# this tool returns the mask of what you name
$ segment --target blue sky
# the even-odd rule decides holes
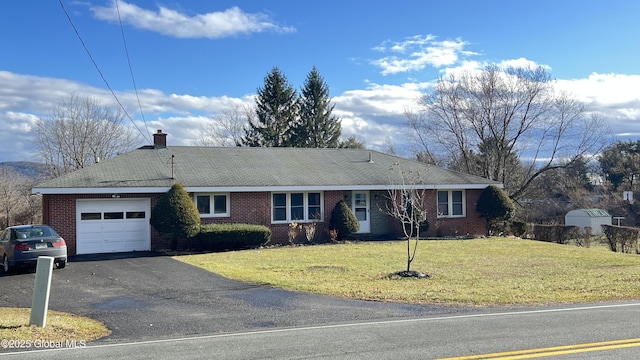
[[[309,70],[315,65],[328,83],[335,106],[334,113],[342,118],[344,136],[357,135],[368,147],[384,151],[389,145],[410,152],[405,140],[403,109],[414,107],[416,98],[440,76],[456,69],[477,69],[488,63],[545,65],[557,80],[559,88],[569,91],[608,121],[614,133],[623,138],[640,138],[640,15],[640,2],[632,0],[590,1],[333,1],[168,1],[127,0],[81,1],[60,0],[107,82],[138,127],[145,129],[145,139],[158,128],[169,134],[168,145],[197,145],[202,129],[211,123],[211,115],[244,102],[249,103],[272,67],[279,66],[294,87],[300,88]],[[4,1],[0,3],[0,31],[4,34],[0,55],[0,143],[7,144],[0,153],[0,161],[34,160],[32,123],[39,117],[46,117],[49,110],[71,93],[96,97],[102,104],[115,106],[115,100],[81,44],[59,1],[38,2]],[[145,120],[138,107],[124,46],[125,40]]]

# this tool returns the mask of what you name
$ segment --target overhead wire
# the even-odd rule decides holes
[[[142,120],[144,124],[146,130],[148,135],[149,130],[146,121],[142,107],[138,91],[134,75],[128,50],[128,48],[124,31],[121,15],[119,7],[119,1],[117,0],[115,2],[116,6],[122,38],[126,57],[136,97]]]
[[[106,79],[85,43],[65,7],[62,1],[63,0],[59,0],[59,3],[75,33],[82,45],[90,60],[93,64],[100,76],[103,81],[120,107],[136,129],[147,141],[152,142],[147,130],[146,133],[141,130],[130,115],[117,96]]]

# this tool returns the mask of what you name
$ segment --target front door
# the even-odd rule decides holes
[[[358,220],[360,225],[360,229],[357,233],[370,233],[370,218],[369,191],[354,191],[352,196],[353,200],[352,208],[356,217]]]

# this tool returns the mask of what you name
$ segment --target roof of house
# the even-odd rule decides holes
[[[238,191],[351,190],[372,190],[399,187],[404,183],[419,188],[436,188],[459,189],[483,188],[491,184],[501,186],[498,182],[370,150],[354,149],[279,148],[271,147],[193,147],[181,146],[159,147],[147,146],[51,180],[34,187],[33,192],[45,194],[104,193],[144,193],[166,192],[174,183],[179,182],[190,192]]]

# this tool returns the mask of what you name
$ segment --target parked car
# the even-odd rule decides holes
[[[66,242],[49,225],[20,225],[6,228],[0,237],[0,258],[2,259],[3,269],[5,273],[9,273],[13,268],[24,266],[34,266],[39,256],[49,256],[55,258],[54,262],[58,268],[65,268],[67,261],[67,249]]]

